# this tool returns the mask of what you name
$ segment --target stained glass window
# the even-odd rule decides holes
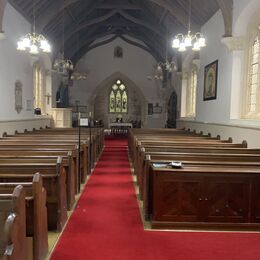
[[[189,117],[193,117],[195,116],[196,98],[197,80],[197,69],[194,67],[193,67],[190,75],[189,82],[186,93],[186,116]]]
[[[41,111],[44,112],[45,106],[45,84],[44,71],[40,64],[37,61],[34,65],[34,108],[41,108]]]
[[[109,98],[109,112],[112,113],[127,113],[128,111],[128,100],[127,89],[123,82],[122,81],[118,79],[112,86],[110,91]]]
[[[248,98],[247,107],[248,113],[253,113],[258,112],[257,109],[257,94],[259,90],[260,80],[260,41],[259,36],[257,36],[254,41],[250,51],[250,62],[249,81],[249,85],[247,97]]]

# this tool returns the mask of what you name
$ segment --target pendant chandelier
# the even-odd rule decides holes
[[[158,71],[162,71],[164,70],[169,72],[173,72],[171,71],[176,70],[176,66],[175,62],[171,61],[173,62],[169,62],[167,58],[165,61],[166,62],[159,62],[157,65],[157,69]]]
[[[58,56],[55,60],[53,65],[53,69],[59,73],[63,73],[62,74],[68,71],[69,70],[73,70],[74,67],[72,61],[68,59],[65,59],[64,56],[64,51],[63,53],[58,55]]]
[[[36,33],[35,24],[35,5],[34,0],[33,1],[33,32],[29,33],[28,33],[17,42],[17,50],[22,51],[28,51],[30,54],[35,55],[39,54],[41,52],[46,53],[50,53],[51,51],[51,47],[48,41],[43,35],[39,34]]]
[[[65,47],[65,34],[64,29],[65,25],[64,14],[65,6],[63,7],[62,20],[62,51],[54,61],[53,65],[53,69],[59,73],[64,74],[65,74],[69,71],[74,69],[73,62],[69,59],[65,59],[64,53]]]
[[[89,71],[85,72],[81,72],[76,70],[74,70],[70,76],[70,80],[77,81],[83,80],[87,80],[87,76],[89,73]],[[77,60],[79,60],[79,51],[78,53],[79,47],[79,31],[77,34],[76,43],[77,47],[77,51],[76,56]]]
[[[168,18],[167,16],[166,27],[166,47],[165,56],[165,60],[166,61],[157,63],[157,70],[159,73],[163,71],[172,72],[174,70],[176,70],[176,63],[172,61],[169,61],[168,58],[168,26],[169,20],[168,22]]]
[[[173,41],[172,47],[178,49],[179,52],[183,52],[187,50],[187,48],[193,47],[192,48],[192,50],[195,51],[200,51],[201,48],[206,46],[206,41],[202,33],[198,32],[193,35],[191,32],[191,0],[189,0],[189,14],[188,31],[186,35],[180,33],[176,35]]]
[[[70,79],[73,80],[86,80],[87,78],[87,73],[83,73],[76,71],[74,71],[71,76]]]

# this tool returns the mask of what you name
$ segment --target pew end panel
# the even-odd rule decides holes
[[[27,260],[28,254],[26,244],[26,226],[25,203],[25,192],[22,186],[18,184],[18,186],[14,188],[13,193],[8,195],[3,195],[5,194],[0,195],[0,212],[1,216],[0,219],[3,220],[6,214],[6,220],[4,223],[0,223],[2,229],[2,224],[4,224],[3,228],[4,232],[2,241],[3,245],[1,246],[2,252],[6,258],[6,259],[11,260],[21,259],[22,260]]]
[[[151,216],[152,228],[188,228],[192,227],[196,229],[211,228],[219,229],[222,225],[224,230],[232,229],[245,230],[260,230],[259,207],[255,201],[259,203],[259,185],[260,181],[259,170],[252,170],[242,172],[237,168],[224,170],[220,168],[216,170],[204,169],[203,170],[198,167],[192,167],[188,170],[178,169],[171,170],[167,169],[156,169],[151,166],[150,179],[150,192],[152,193],[149,198],[152,205],[148,207],[148,212]]]

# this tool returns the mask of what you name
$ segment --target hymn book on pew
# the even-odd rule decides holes
[[[178,161],[173,161],[169,163],[153,163],[153,167],[158,168],[168,167],[173,168],[183,168],[183,166],[182,162]]]

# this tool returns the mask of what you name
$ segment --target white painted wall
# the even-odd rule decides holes
[[[162,104],[164,100],[161,89],[161,85],[153,79],[148,81],[147,76],[155,72],[154,66],[156,65],[155,59],[148,53],[141,49],[127,43],[119,38],[110,43],[92,50],[85,55],[79,62],[76,69],[83,72],[88,71],[89,73],[86,81],[77,81],[71,89],[70,92],[70,102],[73,104],[77,100],[79,100],[81,105],[87,105],[92,111],[91,104],[91,100],[94,100],[97,92],[97,87],[101,85],[107,79],[112,75],[117,73],[121,73],[134,82],[146,99],[143,105],[147,111],[147,103],[157,103]],[[164,108],[164,112],[159,118],[147,117],[147,125],[155,127],[162,127],[165,123],[165,106]],[[123,49],[123,58],[114,58],[114,47],[121,46]]]
[[[16,49],[17,40],[31,30],[31,25],[9,4],[7,4],[4,14],[3,24],[3,28],[6,38],[0,41],[0,120],[1,134],[6,129],[11,132],[17,130],[15,127],[18,125],[19,129],[27,129],[37,128],[40,126],[46,126],[46,118],[42,119],[43,124],[39,123],[41,121],[40,117],[35,120],[33,109],[27,110],[26,104],[28,99],[33,103],[33,71],[32,66],[35,59],[32,59],[30,55],[19,53]],[[23,106],[22,111],[18,114],[15,109],[15,84],[16,80],[22,81],[23,87],[22,91]],[[20,122],[17,124],[13,123],[15,119]],[[50,89],[50,85],[47,86],[48,92]]]
[[[20,118],[18,119],[29,117],[33,115],[33,111],[26,111],[26,100],[33,100],[32,83],[32,67],[31,63],[30,56],[19,53],[16,49],[16,44],[18,39],[23,35],[30,31],[30,24],[9,4],[7,4],[4,15],[3,26],[5,33],[6,38],[0,42],[0,90],[1,94],[0,99],[0,105],[2,109],[0,109],[0,119],[13,119]],[[16,80],[20,80],[23,85],[23,109],[19,115],[15,110],[14,95],[14,85]]]
[[[224,34],[224,24],[221,12],[219,10],[202,28],[202,33],[206,36],[207,42],[207,46],[201,50],[200,57],[200,63],[201,65],[198,76],[197,98],[196,107],[196,120],[206,122],[214,122],[219,123],[228,122],[230,117],[230,106],[231,90],[232,68],[232,57],[225,46],[221,43],[221,39]],[[213,100],[203,101],[204,77],[204,66],[218,59],[218,71],[217,94],[217,99]]]
[[[177,127],[181,129],[184,127],[187,129],[189,128],[191,131],[196,130],[197,134],[203,131],[204,136],[210,132],[212,137],[217,137],[215,136],[220,135],[222,140],[229,139],[227,138],[232,137],[234,143],[242,143],[242,141],[246,140],[249,148],[260,148],[260,127],[250,126],[249,122],[244,126],[241,125],[240,122],[232,122],[228,124],[221,124],[207,123],[196,121],[177,120]]]

